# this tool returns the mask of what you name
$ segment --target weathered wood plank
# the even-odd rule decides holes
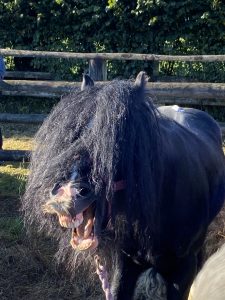
[[[47,114],[16,114],[4,113],[0,113],[0,122],[12,123],[16,123],[33,124],[38,124],[42,123],[47,116]]]
[[[197,99],[197,102],[202,101],[206,101],[203,99],[208,99],[212,100],[212,103],[216,105],[225,105],[225,83],[199,83],[193,82],[189,83],[181,82],[149,82],[146,87],[147,93],[157,102],[164,103],[171,103],[170,99],[174,99],[178,98],[187,99]],[[0,92],[4,95],[25,96],[48,97],[59,97],[64,94],[68,93],[77,88],[80,88],[81,84],[80,82],[52,81],[38,81],[16,80],[7,80],[0,82]],[[95,84],[106,84],[106,82],[99,82]],[[190,100],[190,104],[194,102]]]
[[[24,80],[28,79],[43,80],[49,80],[53,79],[53,77],[51,73],[45,72],[39,72],[21,71],[6,71],[5,74],[4,78],[7,79],[20,79]]]
[[[40,51],[20,50],[4,49],[0,49],[0,55],[4,56],[25,57],[40,57],[49,58],[82,59],[90,59],[101,58],[105,60],[128,60],[151,61],[190,61],[194,62],[198,61],[203,62],[208,62],[225,61],[225,55],[166,55],[150,54],[128,53],[85,53],[63,52]]]
[[[35,91],[52,92],[59,95],[70,91],[74,88],[82,86],[80,82],[57,81],[45,81],[37,80],[39,81],[31,80],[5,80],[0,82],[0,91],[30,91],[37,90]]]
[[[43,123],[43,122],[48,115],[46,114],[16,114],[4,113],[0,113],[0,122],[11,123],[15,123],[34,124],[39,124]],[[225,135],[225,123],[221,122],[219,124],[221,128],[221,130]],[[169,104],[171,104],[170,102]]]
[[[153,102],[158,106],[161,105],[178,105],[182,106],[189,105],[194,105],[205,106],[203,105],[212,106],[225,106],[225,99],[202,99],[186,98],[164,97],[159,97],[153,96],[155,97],[152,97]]]
[[[107,79],[107,68],[106,61],[100,58],[95,58],[97,59],[93,59],[89,60],[89,74],[91,78],[95,81],[106,81]]]
[[[0,150],[0,161],[29,161],[29,156],[30,158],[31,151],[21,150]]]
[[[148,93],[158,97],[178,97],[182,98],[186,97],[188,98],[207,99],[211,99],[215,98],[220,99],[225,99],[225,83],[214,83],[180,82],[156,82],[152,83],[147,83],[147,87]]]
[[[71,92],[74,89],[79,87],[80,88],[81,83],[79,82],[52,81],[44,81],[24,80],[3,80],[5,81],[0,81],[0,91],[2,95],[13,96],[23,96],[46,97],[59,97],[64,94]]]

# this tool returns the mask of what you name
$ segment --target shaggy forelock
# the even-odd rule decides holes
[[[158,141],[155,135],[159,133],[155,128],[157,124],[154,109],[150,101],[144,97],[143,91],[128,81],[114,81],[103,86],[92,87],[82,91],[76,90],[62,99],[42,125],[35,138],[35,148],[31,157],[30,172],[25,194],[22,203],[22,208],[27,228],[34,225],[37,230],[43,230],[60,241],[60,254],[64,244],[68,244],[69,237],[65,239],[65,233],[58,224],[55,217],[47,217],[43,214],[42,206],[49,199],[49,195],[55,183],[69,180],[78,156],[83,155],[89,158],[91,162],[91,172],[88,179],[94,185],[96,195],[105,189],[105,198],[113,197],[113,182],[119,163],[122,175],[127,182],[127,200],[129,197],[128,219],[132,219],[132,215],[140,213],[142,220],[149,219],[149,211],[153,211],[151,216],[156,215],[153,206],[155,201],[144,201],[148,206],[141,212],[137,200],[137,196],[134,192],[134,186],[139,185],[138,196],[145,198],[156,196],[156,192],[148,179],[152,177],[150,172],[154,172],[154,162],[150,153],[154,150],[154,157],[159,154],[157,142],[152,147],[151,140]],[[143,157],[144,162],[134,160],[137,151],[137,157]],[[149,223],[150,226],[152,221],[156,227],[157,220],[152,219]],[[150,117],[154,122],[148,122]],[[129,211],[130,206],[135,211]],[[142,172],[145,176],[139,176]],[[139,145],[138,149],[135,144]]]

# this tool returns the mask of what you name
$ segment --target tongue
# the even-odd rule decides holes
[[[83,214],[84,219],[81,225],[80,225],[75,229],[72,230],[72,235],[71,242],[70,242],[73,248],[79,251],[90,250],[95,249],[98,245],[98,240],[96,236],[95,237],[93,233],[94,223],[94,217],[93,210],[90,206]],[[77,215],[76,218],[77,220]]]
[[[91,234],[94,224],[94,217],[93,212],[91,208],[88,208],[84,213],[84,219],[81,225],[79,226],[78,227],[76,231],[78,236],[81,237],[85,238],[84,239],[88,238]]]
[[[75,218],[73,218],[69,215],[60,215],[59,217],[59,221],[61,225],[61,226],[72,229],[72,237],[70,243],[73,248],[78,251],[82,251],[95,249],[98,245],[98,239],[97,237],[93,235],[94,222],[94,218],[93,214],[92,209],[88,209],[83,213],[78,214]]]

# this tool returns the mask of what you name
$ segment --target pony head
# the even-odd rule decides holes
[[[150,178],[148,173],[154,170],[154,161],[149,162],[152,168],[146,168],[146,164],[134,159],[141,154],[149,161],[148,143],[143,140],[139,146],[143,132],[148,131],[148,135],[154,135],[155,131],[147,123],[143,126],[141,118],[151,118],[155,120],[155,110],[144,94],[145,83],[149,80],[144,72],[140,72],[134,83],[127,81],[114,81],[103,86],[94,86],[94,82],[88,75],[84,75],[81,90],[76,90],[68,96],[62,99],[49,116],[40,129],[35,138],[36,146],[31,158],[30,174],[23,202],[23,208],[27,225],[35,224],[40,230],[44,230],[54,235],[59,239],[63,235],[56,223],[58,219],[61,226],[72,229],[72,237],[70,242],[73,248],[79,251],[96,248],[99,243],[99,238],[110,222],[111,229],[121,211],[127,211],[127,216],[121,216],[124,221],[139,213],[144,222],[146,212],[138,207],[137,196],[154,197],[155,193],[154,186],[148,191],[149,183],[139,175],[147,171],[146,178]],[[146,114],[141,113],[141,108],[145,108]],[[157,142],[154,146],[155,150],[151,147],[155,151],[157,147]],[[129,209],[132,203],[133,209]]]

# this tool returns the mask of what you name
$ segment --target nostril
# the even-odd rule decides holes
[[[57,193],[59,188],[61,187],[61,183],[60,182],[56,182],[58,183],[55,183],[52,190],[51,191],[51,195],[55,196]]]
[[[85,197],[91,192],[90,189],[86,188],[82,188],[79,192],[79,195],[83,197]]]

